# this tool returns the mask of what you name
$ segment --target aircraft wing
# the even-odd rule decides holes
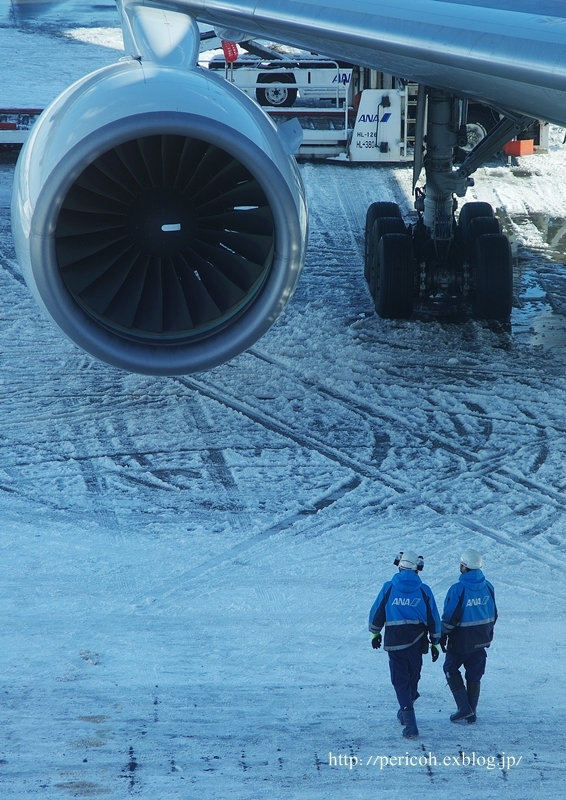
[[[177,7],[225,31],[226,37],[240,33],[288,44],[389,73],[514,112],[566,126],[566,4],[560,0],[347,0],[263,0],[176,0]]]

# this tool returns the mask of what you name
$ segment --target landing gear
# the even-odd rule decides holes
[[[421,111],[417,113],[414,180],[415,206],[419,219],[412,227],[404,225],[398,206],[391,203],[374,203],[369,207],[366,218],[364,272],[379,316],[393,320],[411,317],[414,301],[446,300],[470,303],[474,316],[489,320],[507,320],[511,314],[513,291],[512,260],[509,244],[489,203],[477,202],[464,204],[456,221],[457,197],[463,197],[473,181],[469,176],[493,153],[532,122],[531,118],[509,115],[501,118],[471,150],[459,168],[453,169],[453,154],[467,144],[466,102],[440,91],[421,87],[418,94]],[[426,186],[424,190],[416,186],[423,165],[426,173]],[[426,140],[424,106],[425,100],[427,104]],[[426,141],[426,154],[420,156]]]
[[[499,114],[486,106],[477,103],[468,105],[466,117],[466,142],[459,146],[455,154],[455,160],[460,163],[464,161],[466,157],[488,134],[495,126],[499,120]]]
[[[466,262],[472,267],[473,283],[471,293],[474,316],[488,320],[505,320],[510,316],[512,308],[513,286],[512,255],[507,237],[501,233],[501,227],[489,204],[480,202],[464,204],[461,211],[459,223],[465,250]]]
[[[492,233],[497,234],[501,234],[501,227],[499,221],[493,216],[478,216],[473,218],[467,227],[466,232],[462,231],[462,236],[467,249],[469,259],[473,258],[476,240],[479,236]],[[459,224],[462,228],[462,223]]]

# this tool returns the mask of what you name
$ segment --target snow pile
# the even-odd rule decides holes
[[[111,28],[72,28],[63,32],[65,35],[74,40],[90,44],[104,47],[123,52],[124,48],[122,33],[121,29]]]

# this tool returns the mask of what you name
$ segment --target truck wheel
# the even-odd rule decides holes
[[[256,88],[256,98],[259,104],[263,106],[280,107],[290,107],[295,103],[298,93],[296,88],[288,88],[284,86],[277,85],[264,89]],[[289,73],[266,73],[258,75],[257,83],[274,84],[297,84],[294,75]]]

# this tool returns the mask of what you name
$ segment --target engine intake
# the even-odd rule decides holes
[[[266,195],[248,169],[229,153],[196,138],[164,135],[143,137],[120,144],[95,160],[76,180],[63,201],[55,232],[57,261],[67,288],[86,312],[112,330],[129,336],[161,340],[186,338],[221,326],[248,306],[262,286],[273,262],[275,229]]]
[[[180,374],[208,369],[247,349],[274,323],[291,296],[303,265],[306,239],[306,205],[297,167],[270,119],[250,100],[224,80],[197,68],[188,71],[130,60],[98,71],[71,87],[46,110],[36,124],[17,165],[12,213],[16,249],[26,280],[44,309],[71,339],[95,357],[126,370],[150,374]]]

